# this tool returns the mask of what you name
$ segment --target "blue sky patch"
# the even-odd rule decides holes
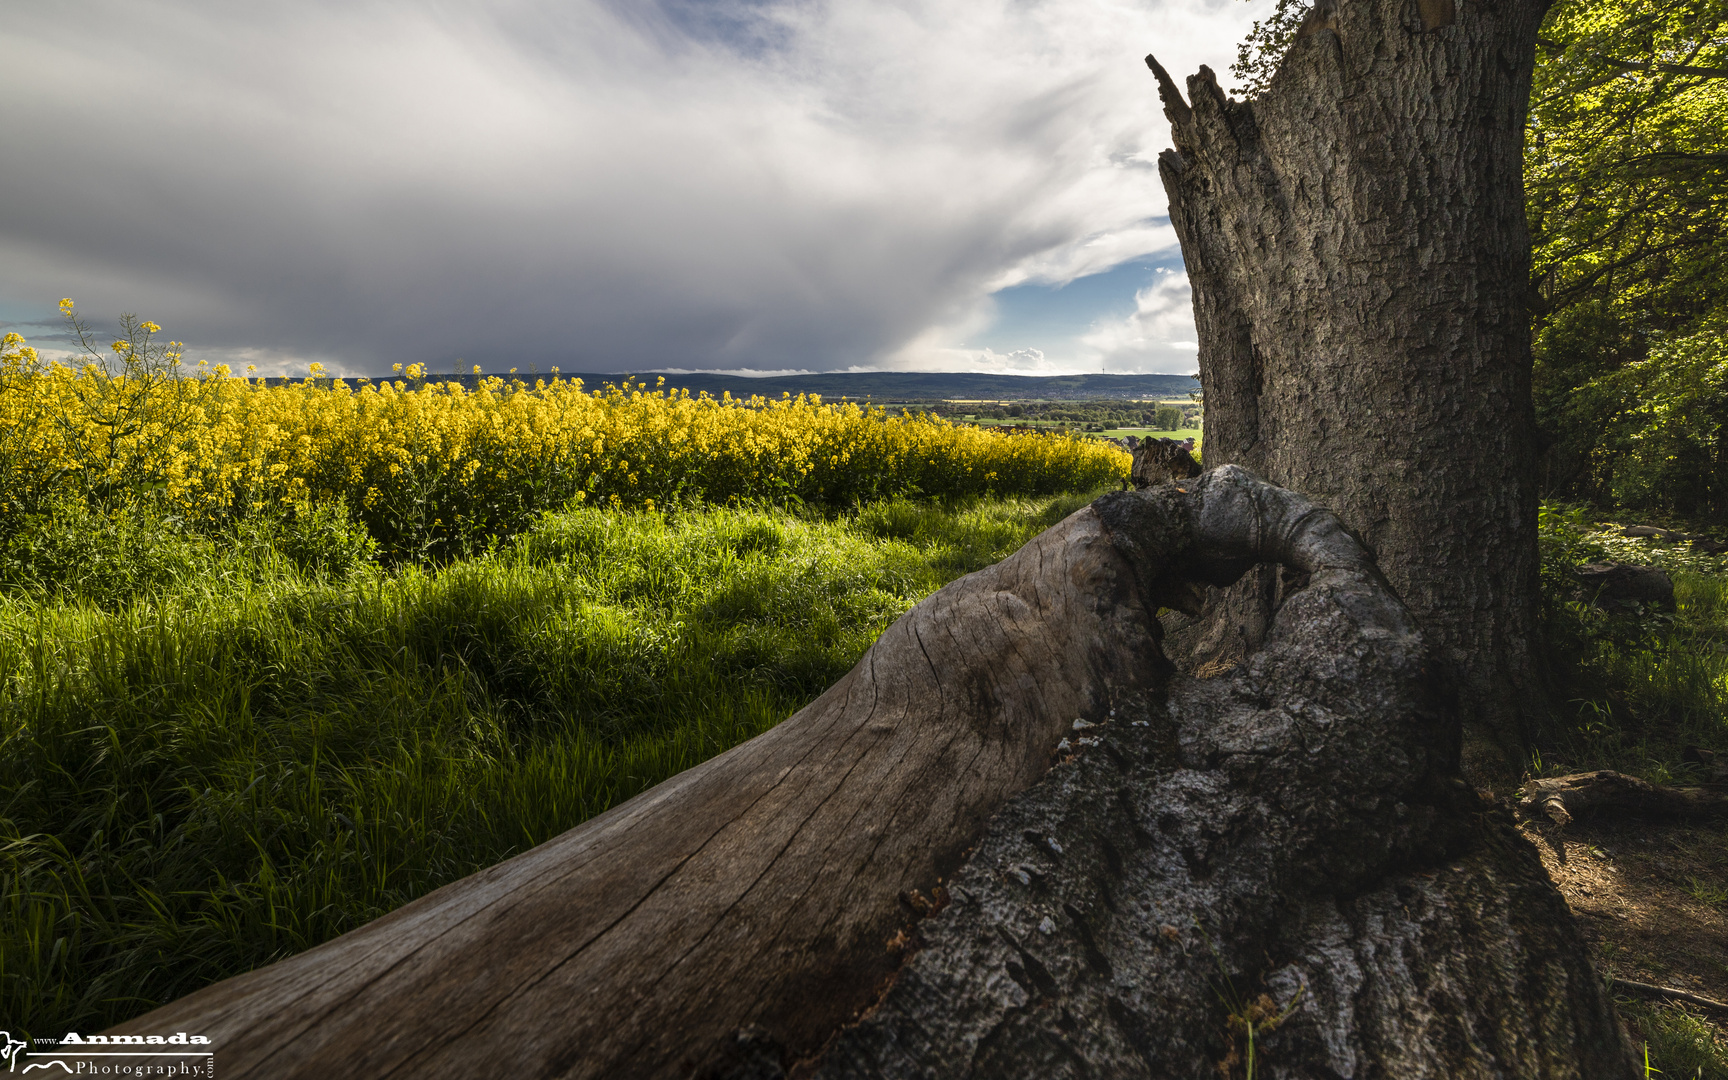
[[[997,318],[987,330],[969,338],[964,344],[1007,354],[1022,349],[1038,349],[1053,357],[1070,353],[1074,341],[1102,321],[1125,319],[1136,310],[1136,293],[1167,274],[1182,272],[1183,264],[1179,254],[1167,257],[1130,260],[1106,271],[1078,278],[1061,286],[1025,284],[1003,289],[991,295],[997,307]]]

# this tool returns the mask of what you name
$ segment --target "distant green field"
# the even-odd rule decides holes
[[[1191,438],[1199,439],[1203,432],[1198,428],[1189,428],[1170,431],[1161,431],[1145,428],[1122,428],[1108,429],[1102,432],[1094,432],[1090,434],[1114,438],[1133,436],[1141,438],[1171,438],[1179,441]]]
[[[1201,428],[1186,428],[1174,430],[1160,430],[1143,427],[1116,427],[1098,431],[1081,433],[1115,438],[1127,436],[1182,439],[1199,438],[1202,432]],[[975,419],[968,417],[966,421],[989,427],[1018,427],[1055,430],[1073,429],[1079,426],[1071,422],[1019,418],[997,419],[987,418]]]

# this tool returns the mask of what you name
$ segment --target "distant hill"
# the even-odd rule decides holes
[[[870,398],[879,402],[926,400],[1079,400],[1124,399],[1145,400],[1182,398],[1200,389],[1196,376],[1167,374],[1026,376],[969,373],[867,372],[756,378],[708,374],[675,375],[639,374],[577,374],[589,387],[630,378],[653,383],[663,376],[668,386],[718,397],[725,391],[736,397],[813,393],[826,398]]]
[[[655,373],[594,373],[564,372],[557,378],[578,378],[591,390],[626,380],[645,381],[651,387],[663,376],[668,387],[719,397],[728,392],[737,399],[756,395],[777,398],[783,394],[819,394],[825,399],[870,399],[879,403],[949,400],[1021,401],[1076,401],[1114,399],[1145,400],[1179,400],[1200,389],[1196,376],[1167,374],[1030,376],[963,373],[894,372],[834,373],[758,378],[714,374],[662,375]],[[479,378],[471,374],[431,374],[427,376],[429,382],[457,382],[472,388]],[[518,373],[513,377],[529,381],[553,378],[547,373]],[[298,378],[273,377],[265,381],[272,385],[303,381]]]

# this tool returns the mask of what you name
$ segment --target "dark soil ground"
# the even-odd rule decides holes
[[[1544,821],[1525,822],[1520,828],[1538,849],[1549,874],[1570,905],[1604,977],[1653,984],[1728,1003],[1728,829],[1718,824],[1672,823],[1628,818],[1616,821],[1584,819],[1561,828]],[[1666,1000],[1619,985],[1614,990],[1636,1039],[1655,1035],[1645,1029],[1651,1019],[1666,1027],[1678,1022],[1700,1036],[1728,1048],[1728,1010]],[[1690,1064],[1680,1076],[1695,1075]],[[1702,1076],[1714,1074],[1707,1063]]]

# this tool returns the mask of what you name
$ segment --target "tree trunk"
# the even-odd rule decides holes
[[[1541,0],[1319,0],[1265,93],[1247,103],[1227,99],[1206,67],[1188,81],[1190,105],[1151,56],[1176,147],[1159,162],[1191,282],[1206,410],[1205,464],[1238,463],[1333,508],[1364,541],[1430,640],[1435,668],[1462,710],[1467,776],[1502,779],[1518,775],[1528,716],[1539,701],[1530,656],[1536,611],[1535,460],[1527,310],[1528,246],[1523,206],[1521,146]],[[1284,589],[1264,572],[1214,600],[1208,619],[1183,631],[1192,665],[1229,663],[1255,648]]]
[[[116,1028],[115,1034],[201,1033],[225,1076],[918,1077],[1194,1076],[1252,1065],[1259,1077],[1635,1077],[1632,1055],[1568,912],[1528,844],[1448,771],[1451,716],[1432,707],[1416,626],[1337,517],[1234,467],[1188,481],[1103,497],[994,567],[951,584],[901,618],[841,682],[781,726],[537,848],[291,960],[218,984]],[[1263,558],[1282,562],[1305,583],[1278,611],[1264,647],[1224,678],[1178,676],[1160,651],[1159,607],[1191,605],[1198,584],[1226,584]]]

